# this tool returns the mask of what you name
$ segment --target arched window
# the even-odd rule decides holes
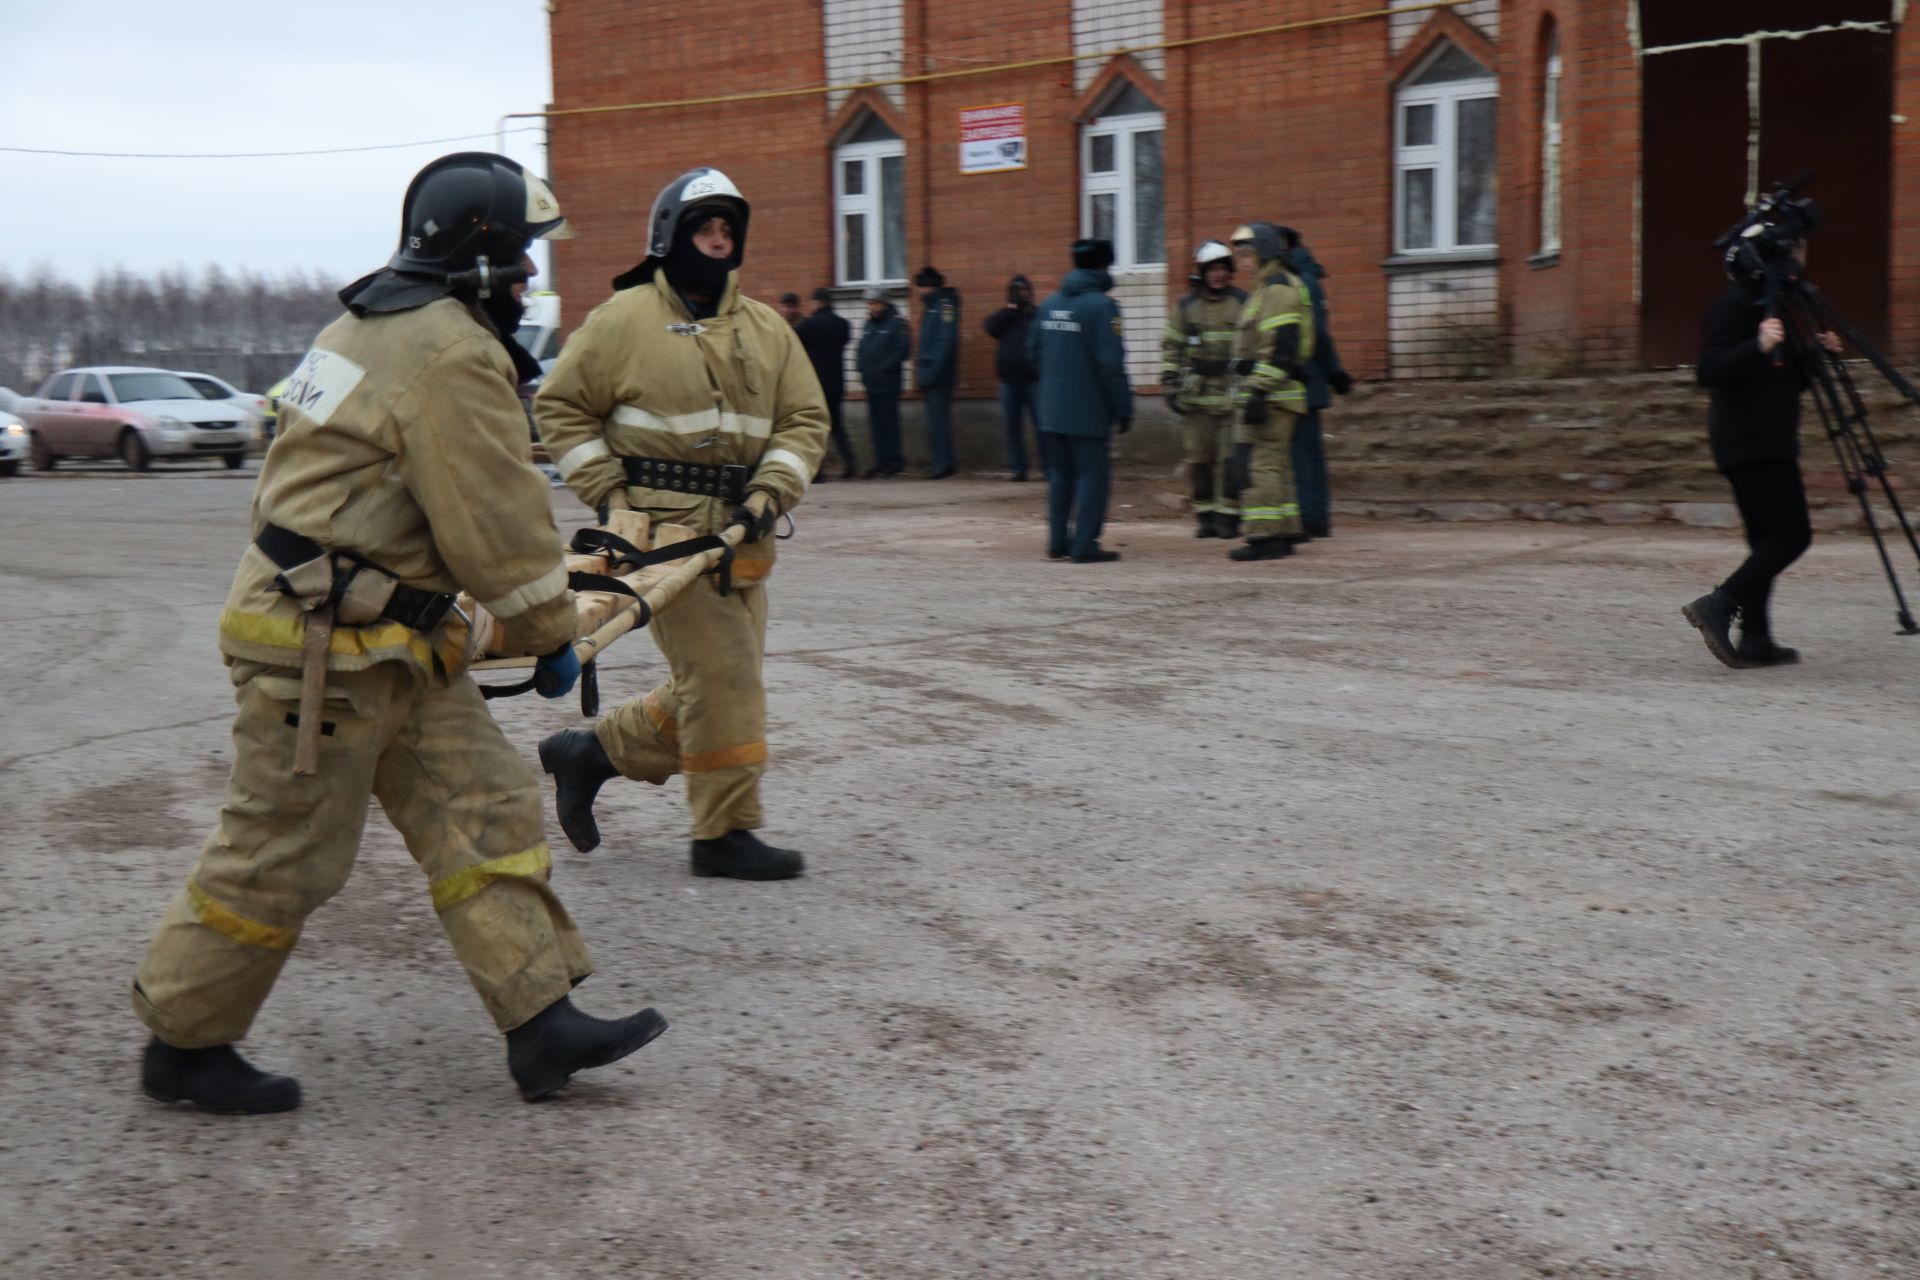
[[[1540,229],[1540,254],[1545,255],[1558,253],[1561,243],[1561,62],[1557,32],[1556,28],[1550,30],[1546,48],[1543,94]]]
[[[904,284],[906,279],[904,141],[876,114],[868,112],[845,133],[834,151],[835,260],[837,282],[843,285]]]
[[[1116,90],[1082,131],[1082,235],[1113,241],[1117,271],[1165,263],[1164,113],[1129,80],[1116,80]]]
[[[1396,93],[1395,221],[1397,250],[1402,254],[1447,253],[1493,248],[1496,243],[1495,141],[1497,81],[1488,69],[1451,42],[1443,42],[1418,66]]]

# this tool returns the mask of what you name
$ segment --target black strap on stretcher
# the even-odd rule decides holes
[[[627,540],[603,529],[585,527],[576,531],[569,548],[576,554],[608,554],[612,568],[630,567],[638,569],[682,559],[719,547],[724,553],[720,564],[712,571],[718,575],[721,595],[730,592],[730,567],[735,552],[732,545],[716,535],[679,542],[651,552],[643,552]],[[570,570],[567,583],[570,590],[606,592],[628,596],[637,602],[639,617],[635,629],[649,625],[653,615],[651,607],[626,581],[611,575]],[[599,714],[597,657],[582,665],[580,683],[582,715],[590,718]],[[484,700],[522,695],[536,688],[537,675],[511,685],[480,685]]]

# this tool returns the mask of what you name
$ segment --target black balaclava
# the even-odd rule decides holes
[[[741,265],[741,256],[737,241],[733,253],[724,259],[710,258],[696,246],[693,239],[695,230],[711,217],[720,216],[731,221],[737,216],[728,205],[696,205],[683,214],[664,264],[672,284],[684,294],[689,293],[705,295],[716,304],[726,289],[729,274]]]

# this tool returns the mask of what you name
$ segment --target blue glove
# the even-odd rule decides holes
[[[562,698],[573,690],[581,674],[581,665],[573,650],[573,644],[569,643],[554,651],[537,659],[534,678],[536,692],[548,699]]]

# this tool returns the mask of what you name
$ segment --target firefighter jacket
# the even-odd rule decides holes
[[[1271,407],[1297,415],[1307,411],[1305,370],[1313,355],[1315,334],[1310,294],[1302,282],[1277,259],[1260,262],[1256,274],[1257,286],[1241,310],[1234,345],[1235,364],[1241,373],[1236,395],[1240,404],[1254,396],[1264,397]]]
[[[251,516],[254,535],[271,523],[328,549],[364,557],[407,586],[434,593],[468,592],[502,623],[521,652],[548,653],[575,638],[577,615],[551,510],[550,486],[531,463],[526,420],[516,393],[513,363],[483,315],[452,297],[409,310],[342,317],[323,330],[291,380],[281,402],[280,429],[256,485]],[[221,650],[230,658],[289,668],[301,667],[306,605],[276,588],[277,565],[256,545],[243,555],[220,625]],[[355,672],[385,661],[409,662],[438,684],[460,673],[468,628],[455,612],[426,634],[385,618],[364,626],[335,625],[330,641],[329,669]]]
[[[1217,296],[1198,289],[1181,298],[1163,332],[1161,384],[1165,392],[1177,394],[1186,412],[1225,416],[1233,409],[1232,382],[1229,363],[1234,353],[1235,328],[1248,296],[1244,291],[1231,287]]]
[[[711,317],[696,320],[662,270],[643,283],[621,290],[592,312],[565,346],[534,402],[538,431],[563,478],[588,506],[597,506],[620,488],[635,510],[710,535],[725,530],[737,500],[631,484],[623,458],[646,458],[714,467],[744,467],[746,492],[765,491],[778,513],[794,510],[819,466],[829,434],[829,414],[819,380],[793,328],[769,306],[740,296],[735,272]],[[775,539],[766,537],[740,547],[731,573],[736,582],[755,583],[772,569]]]

